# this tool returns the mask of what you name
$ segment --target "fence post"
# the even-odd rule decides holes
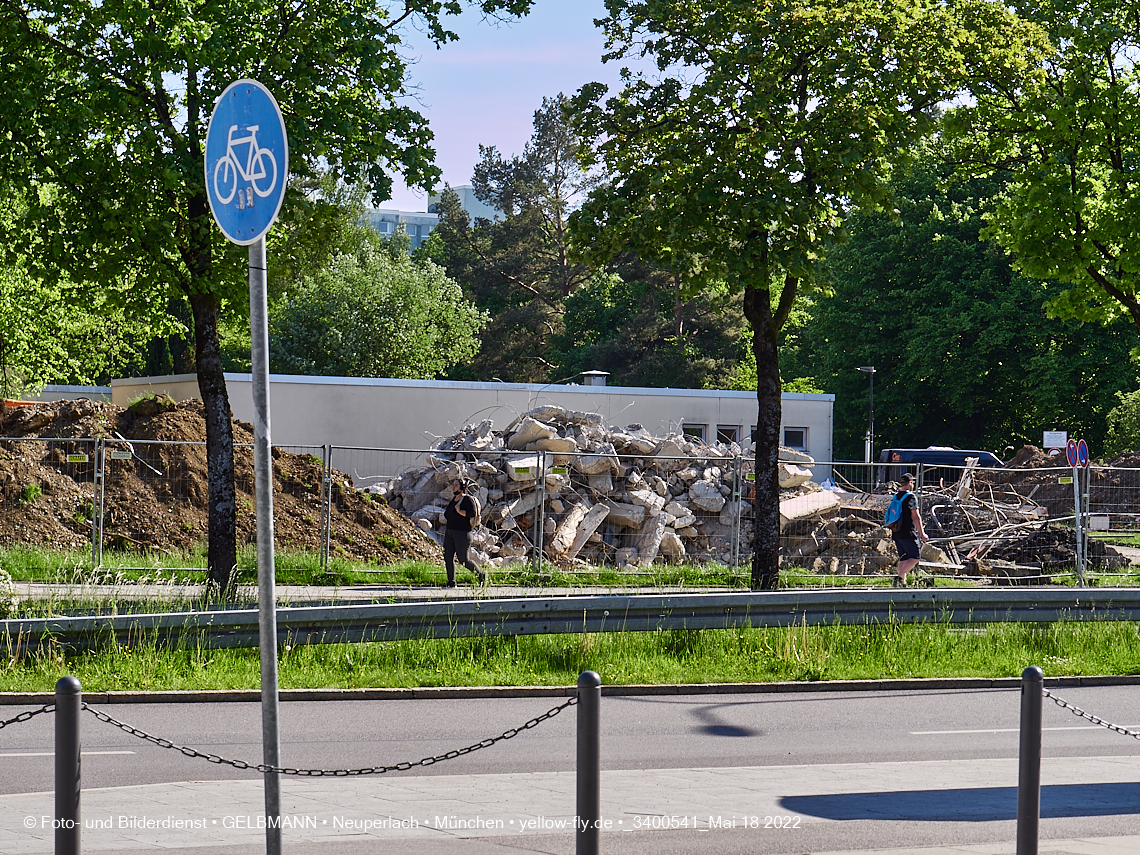
[[[101,528],[101,523],[99,511],[101,504],[101,485],[104,481],[105,473],[105,462],[100,453],[100,441],[97,437],[94,441],[94,455],[93,496],[91,517],[92,533],[92,561],[94,570],[101,566],[101,547],[102,543]]]
[[[599,723],[601,678],[595,671],[583,671],[578,678],[576,809],[575,855],[599,855],[600,792],[600,750]]]
[[[1022,676],[1019,760],[1019,772],[1017,810],[1016,855],[1038,855],[1038,829],[1040,813],[1040,774],[1042,735],[1043,675],[1041,667],[1031,666],[1025,669]]]
[[[55,855],[79,855],[81,823],[80,811],[81,771],[80,713],[82,708],[82,692],[80,683],[74,676],[64,676],[57,681],[55,691],[55,774],[54,831]]]
[[[546,476],[545,457],[545,451],[539,449],[536,454],[537,470],[536,490],[537,496],[537,503],[535,513],[534,529],[532,535],[532,541],[535,553],[534,562],[534,573],[540,573],[542,569],[542,563],[545,514],[545,480]]]
[[[331,470],[333,445],[326,443],[323,447],[324,463],[322,478],[322,524],[320,554],[321,571],[328,571],[331,534],[331,505],[332,489]]]

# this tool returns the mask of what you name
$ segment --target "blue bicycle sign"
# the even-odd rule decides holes
[[[214,218],[229,240],[240,245],[249,245],[263,237],[274,221],[280,209],[288,174],[288,142],[281,113],[271,93],[257,81],[239,80],[229,85],[216,102],[207,133],[205,152],[205,176],[207,193]]]

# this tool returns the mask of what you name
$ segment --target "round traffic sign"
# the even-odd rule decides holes
[[[216,102],[207,131],[204,164],[206,189],[213,216],[226,237],[235,244],[249,245],[264,236],[278,215],[283,199],[288,176],[288,141],[281,112],[272,94],[257,81],[242,79],[229,84]]]
[[[1078,465],[1087,468],[1090,463],[1089,451],[1086,443],[1084,439],[1080,439],[1077,444],[1076,452]]]
[[[1077,441],[1070,439],[1067,444],[1066,449],[1066,458],[1069,466],[1074,467],[1078,465],[1077,448]]]

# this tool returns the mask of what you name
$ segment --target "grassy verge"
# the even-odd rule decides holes
[[[614,633],[428,640],[297,647],[280,651],[279,677],[282,688],[526,685],[571,685],[582,670],[596,670],[607,684],[752,682],[961,676],[1013,677],[1030,664],[1042,665],[1047,676],[1140,673],[1140,624],[1119,622],[1076,622],[1046,625],[1014,624],[962,627],[935,624]],[[0,691],[50,691],[63,674],[76,675],[87,691],[256,688],[260,682],[257,650],[206,650],[195,647],[164,652],[145,642],[71,656],[52,651],[13,659],[0,646]]]

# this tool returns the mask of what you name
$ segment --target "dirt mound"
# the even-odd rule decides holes
[[[103,499],[105,548],[141,548],[159,551],[185,550],[206,539],[208,524],[208,485],[203,404],[197,399],[176,404],[136,407],[134,412],[105,403],[68,401],[10,408],[0,414],[0,541],[76,549],[92,543],[97,469],[95,437],[103,439],[105,487]],[[383,563],[406,558],[439,561],[440,549],[405,517],[369,495],[353,488],[351,476],[332,470],[331,554]],[[274,525],[277,548],[317,551],[321,543],[323,463],[317,458],[274,449]],[[256,521],[254,516],[252,426],[234,421],[238,544],[256,542]]]
[[[1128,451],[1114,458],[1106,463],[1107,466],[1115,468],[1134,469],[1140,469],[1140,452],[1136,451]]]
[[[1059,458],[1055,455],[1051,456],[1034,445],[1025,445],[1016,453],[1012,459],[1005,464],[1005,468],[1014,468],[1018,469],[1035,468],[1064,465],[1064,457]]]

